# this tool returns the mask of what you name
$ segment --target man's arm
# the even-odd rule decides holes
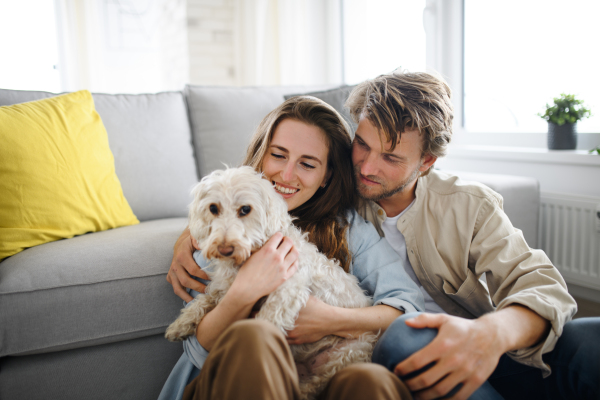
[[[208,280],[209,278],[205,272],[201,270],[193,258],[193,252],[198,248],[194,246],[194,241],[191,236],[189,229],[187,227],[177,240],[174,246],[174,255],[166,279],[173,287],[175,294],[185,301],[189,302],[194,299],[185,289],[190,288],[200,293],[204,292],[206,286],[200,282],[192,278],[191,275],[198,277],[202,279]]]
[[[342,308],[329,305],[314,297],[310,296],[306,306],[301,311],[296,321],[294,330],[288,332],[288,344],[295,344],[312,343],[328,335],[334,335],[346,338],[356,338],[365,332],[383,332],[395,319],[404,313],[388,305],[380,305],[362,308]]]
[[[433,399],[447,394],[459,384],[463,384],[462,388],[451,398],[466,399],[486,381],[495,369],[502,354],[510,351],[533,346],[545,339],[550,328],[550,323],[528,308],[517,305],[513,305],[496,312],[487,314],[475,320],[469,320],[444,314],[423,314],[405,322],[412,328],[438,328],[438,335],[431,343],[396,366],[395,373],[402,376],[418,370],[431,363],[436,363],[433,367],[413,378],[405,381],[411,391],[420,391],[415,398],[422,399]]]

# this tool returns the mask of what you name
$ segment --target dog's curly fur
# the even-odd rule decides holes
[[[199,295],[168,328],[165,337],[172,341],[180,341],[195,333],[196,327],[205,314],[213,309],[226,293],[234,280],[240,266],[252,253],[256,251],[275,233],[279,231],[292,240],[299,253],[298,271],[268,296],[256,317],[271,322],[285,333],[294,328],[295,320],[311,294],[329,305],[350,308],[366,307],[372,304],[372,300],[359,288],[357,278],[344,272],[339,265],[319,252],[316,246],[307,241],[306,235],[293,225],[284,200],[274,189],[269,181],[265,180],[250,167],[242,167],[216,171],[204,178],[193,190],[194,199],[190,207],[189,224],[191,235],[197,240],[205,258],[213,260],[210,274],[211,282],[207,287],[205,295]],[[352,363],[369,361],[377,335],[368,333],[357,339],[347,340],[337,336],[328,336],[314,343],[290,346],[296,362],[307,366],[309,374],[300,376],[300,388],[303,399],[315,398],[337,371]],[[319,361],[313,364],[319,354]]]

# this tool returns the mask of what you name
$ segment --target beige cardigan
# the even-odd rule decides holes
[[[437,303],[449,314],[472,319],[514,303],[526,306],[552,323],[552,328],[546,340],[533,347],[509,353],[512,358],[524,364],[543,369],[544,376],[550,375],[550,368],[542,362],[542,355],[552,350],[565,325],[576,312],[576,303],[567,291],[565,281],[543,251],[529,248],[520,230],[513,227],[502,208],[502,197],[484,185],[472,182],[464,182],[455,176],[432,170],[429,175],[418,178],[416,190],[416,200],[412,206],[398,221],[398,227],[405,237],[408,256],[415,273],[425,289]],[[363,202],[359,207],[359,214],[372,223],[382,237],[381,224],[386,217],[385,211],[374,202]],[[487,285],[479,279],[483,274],[486,279]]]

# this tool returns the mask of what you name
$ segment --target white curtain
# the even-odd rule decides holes
[[[342,56],[340,0],[234,0],[234,39],[237,85],[314,85],[342,83]]]
[[[108,0],[55,0],[57,12],[57,22],[60,58],[59,67],[63,90],[70,91],[85,89],[97,92],[126,93],[156,92],[170,90],[181,90],[187,81],[189,74],[186,21],[186,0],[162,0],[150,2],[143,0],[114,1]]]

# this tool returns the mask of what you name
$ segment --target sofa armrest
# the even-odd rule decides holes
[[[517,176],[461,171],[444,170],[444,172],[450,173],[455,175],[466,181],[475,181],[484,184],[501,195],[504,200],[504,210],[507,215],[515,227],[521,230],[527,242],[531,248],[537,248],[538,244],[538,230],[540,199],[539,183],[535,178]]]

